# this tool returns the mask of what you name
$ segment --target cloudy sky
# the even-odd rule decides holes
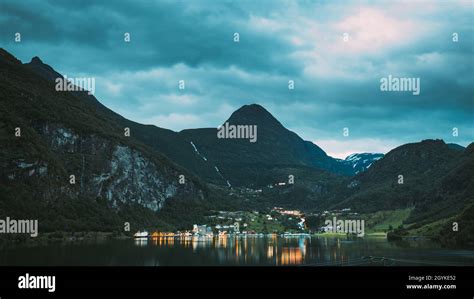
[[[186,128],[217,127],[243,104],[260,103],[287,127],[306,139],[316,143],[332,156],[343,157],[354,152],[385,152],[401,144],[435,137],[465,145],[474,141],[474,1],[263,1],[229,1],[207,0],[183,1],[111,1],[30,1],[2,0],[0,4],[0,45],[25,63],[35,55],[67,77],[96,77],[96,97],[109,108],[134,121],[172,129],[178,131]],[[380,79],[389,76],[420,79],[420,95],[414,96],[411,91],[385,92],[380,90]],[[185,80],[185,90],[178,89],[178,80]],[[14,41],[16,32],[21,33],[21,42]],[[124,33],[130,33],[130,42],[124,42]],[[294,90],[288,88],[288,80],[294,80]],[[349,136],[343,136],[343,128],[349,128]],[[459,136],[452,136],[453,128],[458,128]],[[234,41],[234,33],[241,35],[238,43]]]

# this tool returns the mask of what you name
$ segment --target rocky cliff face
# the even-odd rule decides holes
[[[167,201],[178,199],[205,199],[203,188],[171,164],[162,163],[147,152],[118,140],[106,138],[97,134],[89,134],[79,133],[63,124],[53,123],[45,123],[40,125],[36,124],[33,130],[37,134],[39,146],[48,149],[45,153],[37,154],[24,148],[23,153],[17,152],[16,157],[9,160],[2,159],[0,175],[0,189],[2,193],[0,204],[3,208],[0,214],[11,216],[18,212],[23,217],[39,219],[40,223],[56,223],[46,210],[52,209],[59,213],[52,216],[66,219],[79,216],[79,221],[90,219],[74,208],[83,205],[93,211],[100,208],[100,213],[129,214],[131,207],[140,207],[154,213],[163,209]],[[180,184],[178,178],[182,173],[186,176],[186,184]],[[136,219],[128,218],[114,222],[120,225],[121,221],[134,221]],[[61,228],[54,225],[53,229],[60,231],[64,221],[60,221]],[[99,208],[95,203],[106,203],[106,207]],[[25,207],[26,212],[18,207],[13,208],[11,204]],[[140,218],[141,212],[133,212]],[[147,225],[155,225],[156,219]],[[102,225],[93,229],[100,230]]]
[[[136,203],[153,211],[157,211],[162,208],[166,200],[180,195],[193,194],[197,197],[202,198],[202,191],[198,190],[192,181],[187,184],[182,185],[178,183],[180,173],[170,167],[166,167],[157,163],[138,150],[126,145],[106,139],[95,134],[81,135],[61,124],[45,124],[40,127],[40,133],[49,147],[64,163],[64,171],[68,174],[65,181],[68,181],[74,197],[86,196],[92,198],[106,198],[114,208],[118,208],[121,204]],[[45,165],[36,163],[32,171],[40,175],[46,172]],[[70,175],[75,175],[75,184],[70,184]]]

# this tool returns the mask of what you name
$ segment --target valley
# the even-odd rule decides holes
[[[195,225],[223,226],[231,224],[217,221],[215,216],[240,213],[250,231],[264,234],[293,232],[318,233],[325,218],[339,213],[338,218],[365,219],[367,233],[384,234],[406,238],[420,236],[431,238],[449,247],[469,246],[473,245],[474,161],[474,143],[466,147],[446,143],[440,139],[429,139],[398,146],[385,154],[355,153],[342,160],[331,157],[318,146],[287,129],[263,106],[257,104],[243,105],[222,122],[225,126],[254,125],[244,138],[219,138],[218,128],[187,129],[178,132],[150,125],[143,125],[126,119],[101,104],[95,97],[84,90],[55,92],[55,79],[62,76],[36,57],[29,64],[21,62],[5,50],[0,49],[0,170],[0,217],[38,219],[39,233],[112,232],[130,237],[134,232],[140,230],[176,232],[190,229]],[[303,217],[278,216],[277,208],[286,211],[296,211],[305,217],[304,226],[298,225]],[[254,223],[246,218],[254,212],[259,214]],[[459,223],[459,231],[452,231],[453,222]],[[130,223],[130,231],[123,231],[124,223]],[[129,135],[124,135],[124,127],[129,129]],[[346,216],[342,211],[351,211]]]

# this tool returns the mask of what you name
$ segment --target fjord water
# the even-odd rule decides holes
[[[421,240],[389,242],[384,238],[364,238],[350,239],[338,237],[323,237],[319,236],[303,237],[282,237],[278,236],[250,237],[227,236],[202,239],[196,238],[164,238],[137,240],[130,239],[120,240],[116,239],[81,243],[55,243],[42,246],[27,246],[7,247],[0,251],[0,265],[40,265],[51,266],[55,265],[74,266],[216,266],[263,265],[272,266],[300,265],[323,266],[363,266],[450,265],[455,266],[474,265],[474,249],[446,249],[429,240]]]

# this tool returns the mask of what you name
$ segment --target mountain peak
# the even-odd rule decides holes
[[[44,64],[41,59],[37,56],[36,56],[32,58],[30,62],[30,64]]]
[[[237,111],[248,111],[262,113],[269,113],[264,107],[258,104],[248,104],[250,105],[245,105],[238,109]]]
[[[262,106],[258,104],[248,104],[250,105],[245,105],[241,107],[233,113],[227,121],[232,124],[241,124],[256,125],[271,126],[283,127],[281,123],[268,111]]]
[[[44,63],[43,62],[38,56],[34,56],[29,63],[25,63],[25,65],[29,67],[38,74],[48,80],[54,81],[57,78],[62,78],[63,76],[57,72],[50,66]]]

